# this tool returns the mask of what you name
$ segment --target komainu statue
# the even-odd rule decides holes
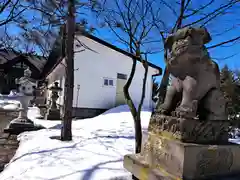
[[[167,59],[167,67],[172,77],[170,86],[167,90],[164,103],[156,110],[166,115],[171,115],[183,118],[198,118],[202,120],[226,120],[226,107],[224,98],[220,90],[220,74],[218,66],[214,61],[212,61],[206,48],[205,44],[211,41],[210,33],[204,28],[196,28],[188,27],[179,30],[175,33],[169,36],[166,40],[165,45],[168,49],[169,55]]]
[[[171,84],[167,90],[164,103],[158,107],[151,117],[148,128],[148,134],[147,139],[142,148],[141,153],[135,154],[129,154],[124,156],[124,167],[132,173],[136,177],[142,180],[177,180],[220,179],[229,175],[240,174],[240,165],[238,156],[240,153],[240,145],[229,142],[228,135],[230,122],[227,118],[226,106],[224,98],[220,90],[220,72],[217,64],[211,60],[205,46],[206,43],[210,42],[211,38],[209,34],[205,28],[195,28],[188,27],[179,30],[167,38],[165,46],[168,48],[169,56],[167,59],[167,67],[172,77]]]
[[[223,177],[234,174],[240,174],[240,165],[238,156],[240,153],[240,145],[229,142],[228,135],[230,122],[227,118],[226,106],[224,98],[220,90],[220,72],[217,64],[211,60],[205,46],[206,43],[210,42],[211,38],[209,34],[205,28],[195,28],[188,27],[179,30],[167,38],[165,46],[168,48],[169,54],[167,61],[167,67],[172,77],[171,84],[167,90],[164,103],[158,107],[151,117],[148,128],[148,135],[141,152],[137,154],[129,154],[124,156],[124,167],[132,173],[136,177],[142,180],[148,179],[151,180],[189,180],[212,179],[221,179]]]

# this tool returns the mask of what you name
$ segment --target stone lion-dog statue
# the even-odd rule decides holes
[[[211,41],[211,37],[206,28],[198,28],[189,27],[180,29],[176,33],[169,35],[165,42],[165,46],[168,51],[168,56],[166,64],[166,67],[170,73],[171,77],[171,83],[166,92],[164,103],[159,106],[156,111],[166,115],[172,114],[174,116],[185,118],[197,118],[201,120],[227,120],[226,111],[226,103],[224,99],[223,94],[220,90],[220,72],[217,63],[211,60],[210,56],[205,46],[205,44]]]

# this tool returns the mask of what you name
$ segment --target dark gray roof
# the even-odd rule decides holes
[[[7,49],[0,49],[0,64],[4,64],[8,62],[21,55],[25,56],[25,58],[41,72],[43,69],[44,65],[45,65],[47,60],[46,59],[46,58],[39,56],[30,54],[26,54],[14,51],[15,50]]]

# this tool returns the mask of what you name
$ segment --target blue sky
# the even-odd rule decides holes
[[[210,43],[206,44],[207,47],[236,37],[240,35],[240,7],[239,5],[234,8],[230,9],[224,16],[221,16],[205,26],[211,34],[212,40]],[[213,49],[209,50],[211,56],[213,60],[217,62],[221,68],[226,64],[232,69],[240,69],[240,39],[234,43],[227,44]],[[118,39],[112,33],[105,29],[98,29],[95,33],[95,35],[121,48],[126,49],[126,47],[121,43],[119,43]],[[163,59],[163,51],[155,54],[148,56],[150,61],[155,64],[163,68],[165,67]],[[175,20],[173,16],[169,13],[169,9],[165,8],[162,13],[163,20],[171,27]],[[226,2],[225,0],[218,0],[217,3],[213,4],[202,13],[208,14],[206,13],[212,12],[212,10],[218,8],[220,4]],[[190,5],[193,7],[199,7],[200,5],[207,4],[210,0],[202,0],[200,1],[194,1],[194,4]],[[199,15],[196,15],[187,20],[183,24],[197,20],[203,16]],[[93,27],[95,25],[95,21],[91,18],[87,18],[93,23]],[[159,47],[162,47],[162,42],[159,42]]]
[[[240,35],[240,10],[235,8],[229,12],[226,16],[222,16],[221,18],[217,18],[214,22],[209,24],[206,26],[210,33],[212,37],[212,41],[206,46],[208,46],[236,37]],[[234,43],[215,48],[210,50],[210,54],[213,59],[222,67],[226,64],[232,69],[240,69],[240,41]],[[93,33],[97,36],[121,48],[126,50],[126,47],[121,43],[118,40],[111,32],[105,28],[99,28],[97,25],[93,14],[89,13],[82,17],[87,19],[92,26],[98,29]],[[163,68],[165,67],[163,59],[163,54],[164,53],[160,52],[149,56],[148,55],[149,61]],[[167,23],[168,26],[173,26],[171,25],[176,21],[171,13],[169,13],[169,9],[164,8],[161,15],[163,20]],[[10,25],[8,29],[11,35],[17,35],[21,31],[14,25]],[[217,0],[218,4],[214,4],[207,9],[205,13],[207,13],[218,6],[219,6],[219,3],[226,2],[225,0]],[[190,5],[193,7],[199,7],[199,3],[206,3],[210,0],[202,0],[200,1],[194,1],[194,4]],[[199,16],[195,16],[189,19],[188,21],[193,21],[200,18],[200,14]],[[2,13],[0,16],[0,21],[2,18],[6,18],[6,14]],[[31,12],[27,12],[24,16],[31,17]],[[162,47],[162,43],[159,41],[159,47]],[[221,33],[228,29],[232,29],[226,32]],[[158,39],[161,35],[156,35]],[[230,57],[226,59],[226,57]],[[168,16],[165,15],[168,14]],[[183,23],[189,23],[185,22]],[[158,46],[158,44],[155,45]]]
[[[227,64],[229,68],[235,70],[239,69],[240,71],[240,43],[239,40],[237,44],[237,42],[232,46],[227,45],[209,50],[211,56],[219,65],[221,69],[225,64]],[[114,39],[112,34],[105,30],[100,30],[96,32],[95,31],[95,35],[109,42],[114,44],[119,47],[123,49],[126,49],[126,47],[120,43],[115,39]],[[160,52],[155,54],[149,55],[149,61],[161,67],[161,68],[165,68],[165,64],[163,58],[163,52]],[[229,35],[223,35],[216,40],[214,39],[208,44],[206,45],[208,46],[216,44],[219,42],[227,40],[229,37]],[[239,33],[235,32],[232,32],[231,37],[239,36]],[[157,80],[159,81],[162,77],[158,77]],[[225,60],[226,57],[230,57],[226,59]]]

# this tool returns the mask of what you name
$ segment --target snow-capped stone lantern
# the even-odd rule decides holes
[[[19,133],[24,131],[28,131],[34,129],[34,125],[32,121],[27,117],[28,107],[28,106],[30,102],[33,98],[33,92],[35,88],[36,86],[37,88],[37,82],[31,78],[31,71],[28,67],[24,72],[24,76],[20,78],[15,80],[15,82],[18,86],[18,93],[12,94],[10,94],[6,97],[3,98],[10,100],[16,100],[20,102],[19,114],[18,118],[15,119],[10,122],[9,127],[8,127],[3,131],[8,132],[17,132]]]
[[[33,92],[37,86],[37,82],[31,78],[32,71],[31,73],[31,71],[28,67],[24,72],[24,76],[18,79],[15,79],[15,83],[20,86],[19,87],[18,89],[20,94],[22,94],[26,96],[33,96]]]
[[[62,91],[62,89],[63,88],[59,87],[59,83],[58,82],[54,82],[54,85],[49,88],[49,89],[51,92],[51,101],[50,106],[48,110],[46,115],[46,119],[51,120],[59,120],[61,118],[60,115],[60,111],[57,107],[57,103],[56,102],[59,97],[58,93]]]

